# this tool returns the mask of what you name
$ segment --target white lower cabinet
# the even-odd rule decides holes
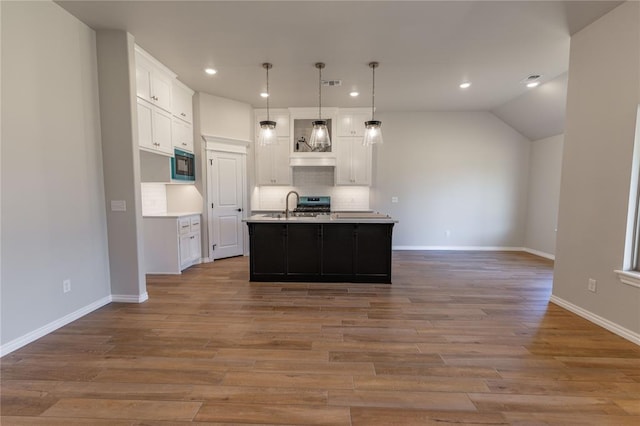
[[[201,243],[200,224],[201,216],[197,214],[184,216],[150,216],[144,218],[145,269],[146,274],[180,274],[183,269],[201,262]]]
[[[200,234],[200,215],[181,218],[178,220],[180,237],[180,266],[181,270],[186,268],[196,263],[199,263],[201,255]]]

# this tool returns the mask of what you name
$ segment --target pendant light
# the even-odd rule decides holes
[[[262,66],[266,71],[266,89],[267,111],[267,120],[263,121],[260,121],[260,125],[259,144],[262,146],[270,145],[277,142],[276,126],[276,122],[270,120],[269,109],[269,100],[270,96],[269,87],[269,71],[272,67],[272,63],[263,63]]]
[[[322,70],[325,66],[325,64],[320,62],[315,64],[315,66],[319,71],[319,81],[318,85],[319,89],[319,109],[318,120],[312,121],[312,125],[313,127],[309,143],[309,145],[314,151],[323,149],[331,145],[330,137],[327,126],[327,120],[323,120],[321,116],[321,104],[322,82]]]
[[[375,69],[379,66],[379,62],[370,62],[369,66],[372,70],[373,81],[372,88],[372,119],[365,122],[365,133],[363,141],[363,145],[368,146],[374,144],[382,144],[383,140],[381,130],[381,121],[375,119]]]

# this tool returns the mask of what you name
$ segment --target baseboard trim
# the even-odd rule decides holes
[[[142,303],[148,299],[148,293],[146,292],[140,295],[111,295],[111,301],[117,303]]]
[[[126,295],[110,295],[100,299],[88,305],[49,323],[39,328],[0,346],[0,358],[72,322],[112,302],[127,303],[141,303],[148,300],[148,293],[146,292],[138,296]]]
[[[112,296],[106,296],[90,304],[45,325],[39,328],[0,346],[0,358],[38,339],[74,321],[106,305],[112,301]]]
[[[555,260],[555,255],[540,251],[537,250],[524,247],[523,251],[534,255],[552,260]]]
[[[555,260],[555,256],[551,254],[536,250],[524,247],[496,246],[410,246],[401,245],[397,246],[393,246],[391,250],[404,251],[520,251],[524,252],[552,260]]]
[[[574,313],[579,316],[584,318],[608,330],[617,335],[638,345],[640,345],[640,334],[634,332],[578,306],[552,294],[549,301]]]
[[[490,246],[393,246],[391,250],[406,251],[473,251],[523,251],[522,247],[491,246]]]

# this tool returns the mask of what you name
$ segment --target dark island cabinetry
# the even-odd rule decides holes
[[[250,248],[250,281],[348,282],[377,283],[391,283],[391,247],[393,223],[299,223],[283,222],[279,223],[249,222]]]

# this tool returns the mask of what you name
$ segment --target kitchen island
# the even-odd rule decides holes
[[[248,223],[250,243],[250,281],[277,282],[287,281],[310,282],[391,283],[391,247],[393,226],[397,221],[385,215],[365,214],[334,213],[308,217],[287,217],[278,214],[256,215],[244,220]]]

